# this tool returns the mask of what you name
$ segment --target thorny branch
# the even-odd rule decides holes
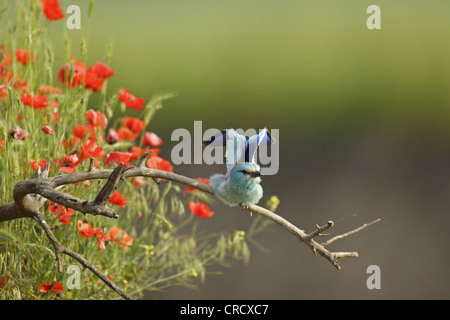
[[[122,163],[114,169],[96,169],[90,164],[88,170],[49,178],[48,176],[49,168],[48,163],[44,170],[39,169],[37,178],[23,181],[16,184],[13,191],[14,202],[0,206],[0,222],[3,221],[27,217],[37,220],[55,249],[55,254],[58,272],[62,272],[61,254],[66,254],[80,262],[84,267],[89,269],[107,285],[125,299],[132,299],[93,265],[81,256],[60,244],[53,234],[52,230],[39,211],[47,199],[86,214],[102,215],[111,218],[119,218],[113,209],[107,206],[107,202],[122,179],[139,176],[149,177],[158,183],[158,179],[170,180],[199,190],[213,195],[214,191],[211,186],[181,175],[160,170],[148,168],[144,165],[151,152],[143,154],[137,166],[130,166],[124,167]],[[316,230],[308,234],[285,219],[269,210],[257,205],[251,205],[243,208],[263,216],[278,224],[291,233],[311,248],[315,255],[319,254],[326,259],[339,270],[341,268],[337,259],[352,257],[358,257],[358,252],[331,252],[324,247],[335,241],[356,233],[380,221],[380,218],[349,232],[334,237],[322,243],[315,242],[314,237],[323,236],[323,232],[329,229],[335,224],[329,220],[325,226],[316,226]],[[93,201],[82,200],[57,190],[57,189],[65,185],[93,179],[106,179],[107,181]]]

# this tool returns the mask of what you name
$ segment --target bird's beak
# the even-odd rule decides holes
[[[249,175],[254,178],[258,177],[262,177],[264,175],[259,171],[254,171],[256,172],[251,172]]]

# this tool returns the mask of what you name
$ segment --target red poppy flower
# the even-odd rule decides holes
[[[53,135],[54,135],[54,130],[50,127],[47,125],[41,128],[43,132],[44,131],[46,134]]]
[[[55,283],[54,284],[52,290],[54,292],[61,292],[65,289],[64,288],[61,283],[57,282]]]
[[[71,58],[72,62],[65,65],[60,69],[58,75],[58,79],[69,88],[73,88],[80,85],[83,85],[87,88],[89,88],[96,92],[103,88],[106,79],[114,75],[115,72],[105,64],[97,62],[89,69],[86,64],[78,61],[74,58]],[[71,72],[70,71],[72,67],[73,64],[73,79],[70,79]]]
[[[67,166],[61,166],[58,170],[58,172],[74,173],[76,172],[76,168],[75,167]]]
[[[12,81],[13,73],[11,70],[7,70],[6,67],[2,67],[3,63],[0,63],[0,79],[2,78],[10,82]]]
[[[78,138],[82,140],[87,133],[88,132],[88,128],[82,125],[77,124],[76,123],[72,132],[72,134],[73,136]]]
[[[133,117],[125,117],[121,119],[121,123],[129,129],[133,131],[135,133],[139,133],[144,130],[146,126],[145,122],[137,118]]]
[[[8,98],[9,94],[8,96],[7,86],[5,85],[0,85],[0,99],[4,99]]]
[[[161,170],[174,173],[173,168],[173,167],[170,163],[170,162],[158,156],[151,156],[147,161],[147,165],[149,168]]]
[[[8,79],[12,76],[12,72],[7,72],[7,67],[9,64],[10,66],[12,62],[11,58],[10,53],[9,51],[4,49],[4,45],[0,44],[0,57],[4,57],[3,58],[0,62],[0,77],[3,77]]]
[[[197,190],[198,189],[188,186],[187,186],[183,192],[183,194],[190,192],[193,192]],[[210,185],[209,181],[208,183],[208,178],[195,178],[195,180],[196,180],[203,183]]]
[[[74,164],[78,162],[78,156],[76,154],[72,154],[70,155],[66,155],[63,157],[63,161],[64,161],[70,164]]]
[[[32,60],[35,59],[33,54],[30,52],[24,49],[19,48],[19,49],[16,50],[16,59],[20,62],[25,66]]]
[[[115,71],[113,70],[107,65],[101,62],[95,62],[90,69],[93,73],[94,73],[99,77],[104,79],[112,77],[115,73]]]
[[[132,177],[131,180],[130,180],[134,187],[137,188],[141,187],[145,185],[146,185],[146,183],[144,177],[140,176],[136,177]]]
[[[60,282],[53,282],[49,284],[42,284],[38,287],[41,293],[42,292],[47,293],[52,291],[55,292],[61,292],[65,289],[64,288]]]
[[[40,85],[39,88],[39,92],[42,94],[61,94],[63,89],[49,85]]]
[[[115,243],[118,239],[120,234],[123,234],[122,235],[119,242],[119,247],[127,248],[127,247],[132,245],[134,240],[134,238],[132,237],[127,233],[118,227],[114,226],[110,228],[109,236],[111,241]]]
[[[62,205],[58,203],[54,203],[53,201],[49,201],[49,211],[52,213],[60,213],[65,207]]]
[[[62,144],[66,152],[72,151],[74,149],[75,145],[82,145],[82,142],[80,138],[73,136],[68,139],[63,139]]]
[[[79,232],[80,236],[81,236],[84,238],[89,238],[94,235],[94,229],[87,223],[85,223],[80,220],[78,220],[77,223],[77,228]]]
[[[160,152],[161,150],[157,148],[141,148],[137,146],[132,146],[131,149],[132,156],[130,158],[131,161],[134,161],[139,159],[143,154],[152,150],[150,157],[157,156]]]
[[[61,160],[59,159],[53,161],[53,163],[57,164],[57,165],[61,166],[58,170],[58,172],[74,173],[76,171],[75,167],[79,164],[79,159],[77,155],[78,154],[72,154],[70,155],[64,155],[64,156]]]
[[[41,3],[43,8],[43,11],[46,16],[48,20],[55,20],[62,19],[64,18],[64,14],[62,10],[58,1],[59,0],[40,0]]]
[[[58,124],[58,118],[59,114],[58,112],[59,106],[57,101],[55,100],[51,100],[50,103],[51,110],[53,113],[51,119],[52,123]]]
[[[104,131],[108,123],[108,121],[106,117],[103,113],[99,111],[95,111],[92,109],[90,109],[84,114],[89,120],[92,126],[96,127],[100,127]]]
[[[92,65],[92,67],[87,70],[86,75],[85,84],[86,88],[91,88],[95,92],[99,91],[104,85],[106,79],[111,77],[116,73],[110,67],[105,64],[101,62],[97,62]]]
[[[103,149],[99,146],[97,144],[94,139],[88,139],[83,145],[79,155],[80,162],[81,161],[88,158],[102,158],[104,155]]]
[[[114,226],[110,228],[109,235],[110,239],[112,242],[116,242],[118,236],[122,231],[123,230],[116,226]]]
[[[59,218],[60,222],[66,224],[71,225],[70,218],[73,214],[73,209],[71,208],[67,208],[60,213]]]
[[[111,152],[106,160],[106,163],[109,165],[113,165],[111,164],[115,163],[119,164],[123,162],[125,166],[126,165],[130,165],[132,164],[127,161],[129,161],[132,154],[128,152],[124,152],[114,151],[115,152]]]
[[[59,213],[58,218],[60,222],[64,224],[71,225],[70,218],[73,214],[73,209],[71,208],[65,208],[64,206],[60,205],[59,205],[56,210],[58,210],[57,213]],[[49,209],[52,213],[52,210],[50,206]],[[56,207],[54,204],[53,207]],[[56,218],[56,214],[54,217]]]
[[[123,102],[124,102],[127,107],[135,109],[139,111],[140,110],[144,107],[143,105],[146,101],[142,98],[137,98],[133,95],[129,93],[129,89],[124,89],[126,90],[119,90],[119,100]]]
[[[85,79],[88,68],[85,63],[80,62],[73,58],[72,57],[73,67],[73,78],[71,79],[69,78],[71,74],[70,72],[71,68],[71,63],[66,64],[60,69],[58,73],[58,77],[59,81],[68,87],[73,88],[85,84]]]
[[[119,247],[125,248],[125,249],[133,244],[134,238],[129,235],[129,234],[125,232],[122,237],[122,238],[119,243]]]
[[[40,292],[45,292],[43,293],[51,292],[51,290],[54,285],[54,283],[48,284],[44,284],[46,283],[39,285]]]
[[[109,129],[108,134],[106,138],[106,142],[109,144],[113,144],[119,141],[120,140],[118,135],[117,131],[113,129]]]
[[[4,289],[8,287],[8,282],[9,282],[13,279],[8,275],[4,274],[1,276],[0,285],[0,289]]]
[[[17,90],[24,91],[22,92],[28,93],[30,91],[28,87],[27,88],[27,83],[26,81],[21,79],[20,76],[17,76],[13,85],[13,88]]]
[[[112,195],[111,197],[108,201],[111,203],[120,207],[125,207],[128,199],[123,196],[116,190],[115,190]]]
[[[53,213],[61,213],[65,208],[64,206],[58,203],[54,203],[53,201],[49,201],[49,207],[48,207],[50,212]]]
[[[45,293],[53,291],[54,292],[62,292],[64,289],[61,283],[57,282],[54,282],[50,284],[42,284],[38,287],[40,290],[40,292],[45,292]]]
[[[145,132],[143,142],[144,146],[158,147],[159,146],[163,143],[162,139],[159,136],[152,132]]]
[[[21,140],[28,139],[30,134],[25,131],[19,126],[14,126],[10,129],[9,134],[13,139]]]
[[[189,201],[189,208],[191,212],[195,215],[199,216],[201,218],[209,218],[213,216],[214,214],[214,212],[210,210],[209,206],[203,203],[199,202],[197,202]]]
[[[95,92],[99,91],[104,85],[105,83],[105,78],[103,78],[99,77],[96,73],[92,72],[90,69],[86,71],[85,80],[85,87],[88,88],[92,89]]]
[[[110,240],[110,238],[109,234],[102,231],[101,228],[94,228],[94,234],[98,242],[99,248],[100,249],[106,249],[105,242],[105,241]]]
[[[27,93],[23,93],[21,97],[21,100],[26,106],[30,106],[36,109],[46,108],[48,105],[48,101],[46,96],[40,95],[31,95]]]
[[[0,140],[0,149],[3,149],[4,148],[3,145],[5,141],[6,140]]]
[[[137,138],[139,137],[140,133],[138,132],[136,133],[126,127],[120,127],[117,131],[117,136],[119,140],[122,140],[133,141]]]
[[[75,154],[72,154],[68,155],[64,155],[62,159],[58,159],[53,161],[53,163],[54,163],[61,166],[73,165],[77,163],[78,161],[79,160],[77,155]]]
[[[48,162],[47,160],[41,159],[40,158],[37,162],[35,159],[30,159],[29,162],[33,170],[36,171],[38,170],[38,166],[43,170]],[[50,169],[50,171],[53,171],[53,169]]]

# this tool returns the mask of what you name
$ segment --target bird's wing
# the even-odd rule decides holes
[[[245,156],[246,140],[245,136],[239,134],[233,129],[227,129],[226,132],[226,148],[225,155],[227,171],[227,177],[235,165],[241,163],[245,162]]]
[[[204,146],[205,145],[216,146],[221,146],[225,147],[226,145],[226,134],[227,130],[222,130],[221,133],[215,136],[212,136],[210,140],[208,141],[203,141]]]
[[[262,144],[273,144],[274,142],[267,128],[265,128],[262,130],[257,134],[250,137],[247,143],[245,153],[245,160],[246,162],[255,163],[255,156],[258,146]]]

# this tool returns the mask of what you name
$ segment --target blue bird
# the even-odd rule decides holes
[[[255,158],[257,147],[262,143],[273,143],[270,135],[265,127],[261,132],[251,137],[247,140],[245,136],[239,134],[233,129],[229,129],[223,132],[220,136],[214,137],[211,141],[212,146],[221,143],[226,146],[225,156],[227,171],[226,175],[222,174],[215,174],[210,177],[209,181],[213,188],[215,194],[221,201],[230,206],[235,206],[239,205],[247,208],[249,205],[258,203],[263,195],[263,189],[260,184],[262,175],[260,166],[256,163]]]

